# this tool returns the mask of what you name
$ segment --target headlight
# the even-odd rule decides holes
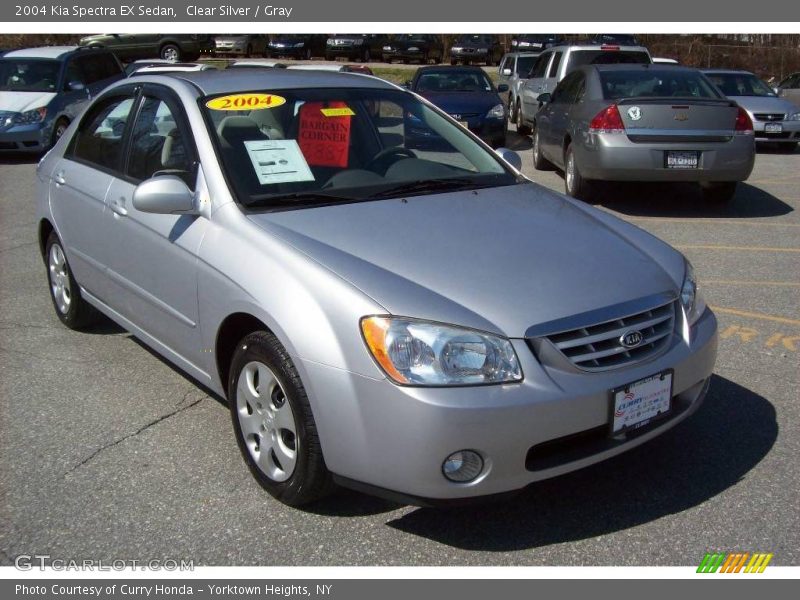
[[[451,48],[452,53],[453,52],[460,52],[464,49],[463,48],[458,46],[455,46]]]
[[[27,111],[15,115],[14,119],[14,123],[23,125],[39,123],[43,121],[47,113],[46,107],[42,107]]]
[[[502,103],[498,104],[488,111],[485,118],[498,118],[500,119],[505,118],[505,108]]]
[[[795,113],[790,113],[786,115],[786,121],[800,121],[800,112],[793,112]]]
[[[392,46],[386,45],[388,46],[384,46],[383,49],[385,51],[392,51]]]
[[[335,45],[335,42],[333,38],[328,38],[326,41],[326,45]]]
[[[511,46],[514,47],[518,45],[518,41],[516,40],[512,40],[511,42]]]
[[[411,52],[417,52],[419,51],[419,47],[413,46],[409,47],[408,46],[408,51]]]
[[[295,43],[294,46],[296,48],[300,48],[304,47],[305,43],[303,42],[297,42],[299,43]]]
[[[698,320],[705,310],[706,306],[705,300],[699,290],[692,265],[687,259],[686,264],[686,271],[680,297],[681,303],[689,325],[690,327]]]
[[[399,384],[433,386],[473,385],[518,382],[522,380],[522,374],[515,351],[509,340],[490,334],[452,326],[403,318],[375,317],[364,317],[360,322],[364,339],[372,355],[390,379]]]

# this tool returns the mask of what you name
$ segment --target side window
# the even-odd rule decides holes
[[[64,79],[64,91],[70,91],[69,84],[72,82],[77,82],[85,85],[84,76],[75,59],[71,59],[67,64]]]
[[[187,144],[187,137],[176,121],[174,109],[162,99],[146,95],[132,130],[130,150],[127,173],[132,178],[139,181],[148,179],[157,174],[173,174],[183,178],[190,188],[194,188],[193,162]]]
[[[90,85],[95,83],[104,79],[104,69],[101,61],[97,60],[97,56],[84,55],[79,57],[77,61],[82,71],[83,71],[86,85]]]
[[[586,89],[586,79],[584,74],[580,73],[577,78],[572,103],[577,103],[581,101],[585,93]]]
[[[558,83],[552,94],[551,102],[554,104],[561,103],[569,103],[572,96],[573,96],[572,92],[576,79],[577,74],[573,73],[564,78],[561,82]]]
[[[91,163],[107,169],[119,170],[124,140],[124,135],[133,104],[133,95],[130,96],[115,96],[93,107],[89,113],[84,117],[68,152],[70,157]]]
[[[114,77],[120,75],[122,71],[120,66],[114,57],[109,53],[103,53],[97,57],[103,67],[104,79]]]
[[[559,66],[562,58],[563,52],[556,52],[555,54],[547,76],[549,78],[553,78],[557,77],[558,71]]]
[[[539,58],[533,68],[531,72],[531,78],[543,78],[547,69],[548,64],[553,53],[543,53]]]

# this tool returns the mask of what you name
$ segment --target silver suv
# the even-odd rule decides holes
[[[530,77],[520,89],[513,111],[518,132],[524,134],[529,133],[535,115],[541,106],[538,100],[539,95],[553,91],[557,83],[563,79],[568,73],[581,66],[593,64],[615,64],[619,63],[646,64],[653,63],[649,52],[644,46],[625,46],[602,44],[577,44],[557,46],[549,49],[541,54],[533,68]]]
[[[514,109],[519,91],[524,84],[531,70],[541,53],[539,52],[512,52],[504,55],[498,68],[499,79],[499,83],[508,85],[508,111],[510,122],[515,122],[516,114],[515,116]]]

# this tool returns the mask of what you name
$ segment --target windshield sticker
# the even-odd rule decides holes
[[[209,109],[221,111],[235,111],[254,110],[271,109],[282,105],[287,101],[283,97],[271,94],[257,93],[251,93],[249,94],[237,94],[218,97],[208,101],[206,105]]]
[[[243,142],[252,163],[260,184],[266,185],[290,182],[311,181],[315,179],[295,140],[252,140]]]
[[[348,166],[350,139],[351,115],[333,116],[325,116],[322,111],[328,109],[349,109],[344,102],[330,102],[325,104],[318,102],[308,102],[300,108],[299,141],[300,147],[309,165],[345,168]]]
[[[321,108],[320,111],[324,116],[329,117],[354,116],[355,114],[353,110],[349,107],[343,107],[341,108]]]

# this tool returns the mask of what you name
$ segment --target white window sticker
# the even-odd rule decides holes
[[[253,140],[244,142],[260,184],[263,185],[302,181],[313,181],[314,177],[300,149],[296,140]]]

